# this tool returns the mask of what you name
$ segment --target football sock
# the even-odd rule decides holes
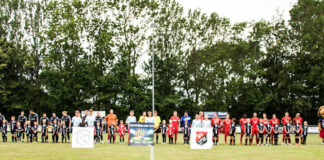
[[[156,134],[156,144],[158,144],[158,140],[159,138],[158,134]]]

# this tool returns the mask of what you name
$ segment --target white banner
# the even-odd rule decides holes
[[[93,116],[97,116],[97,113],[99,112],[101,117],[106,117],[106,112],[105,111],[93,111]],[[81,111],[81,115],[82,117],[85,116],[85,112],[83,111]]]
[[[191,128],[190,144],[190,148],[193,149],[212,149],[213,144],[212,137],[213,131],[212,133],[212,128]]]
[[[72,132],[72,148],[94,148],[94,128],[78,127],[73,127]]]

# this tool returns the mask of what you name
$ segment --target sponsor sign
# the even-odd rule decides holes
[[[87,128],[85,127],[73,127],[72,134],[72,148],[94,148],[94,128],[92,127]]]
[[[129,145],[142,145],[140,146],[147,145],[154,145],[154,124],[152,123],[130,123],[129,128]]]
[[[213,145],[212,138],[212,128],[191,128],[191,132],[190,147],[192,149],[211,149]]]

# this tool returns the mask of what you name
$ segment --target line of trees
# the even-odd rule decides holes
[[[240,117],[244,112],[250,115],[254,112],[283,115],[286,110],[293,114],[301,112],[304,118],[314,123],[318,107],[324,103],[324,0],[299,0],[290,11],[291,18],[288,22],[278,17],[271,21],[245,22],[233,24],[226,18],[213,13],[208,15],[198,9],[185,11],[183,7],[173,0],[93,0],[6,0],[0,2],[0,112],[6,116],[16,115],[22,110],[27,111],[32,108],[39,113],[47,113],[65,111],[71,112],[77,109],[82,110],[92,108],[96,110],[105,110],[114,109],[120,118],[125,118],[130,110],[135,110],[137,115],[151,109],[151,63],[151,59],[142,63],[141,57],[155,55],[155,93],[156,109],[163,118],[168,118],[174,109],[180,112],[188,111],[192,115],[198,111],[227,111],[234,117]],[[156,27],[150,27],[153,22]]]

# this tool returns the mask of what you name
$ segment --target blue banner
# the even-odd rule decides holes
[[[147,145],[154,145],[154,124],[152,123],[130,123],[129,128],[129,145],[142,145],[140,146]]]

